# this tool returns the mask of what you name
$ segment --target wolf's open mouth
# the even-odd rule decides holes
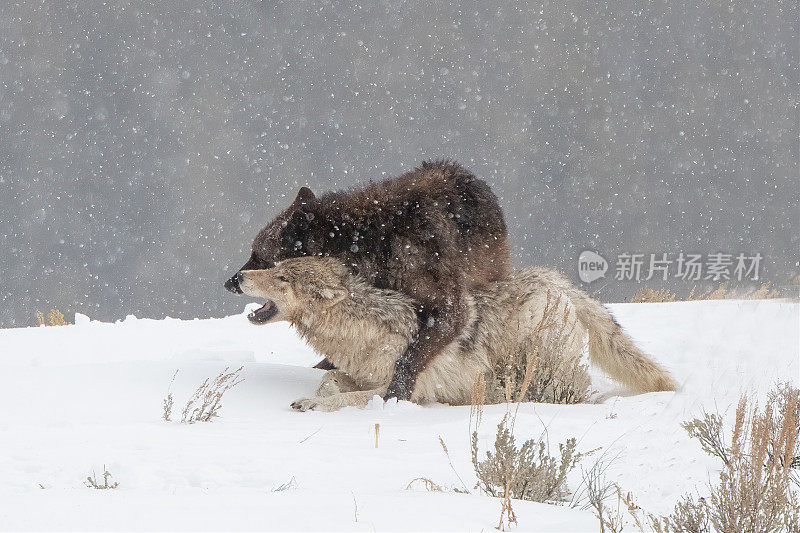
[[[277,305],[269,299],[262,307],[250,313],[247,317],[250,322],[254,324],[262,324],[270,320],[278,311]]]

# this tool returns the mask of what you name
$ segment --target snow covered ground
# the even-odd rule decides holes
[[[322,372],[308,367],[320,359],[284,324],[252,327],[243,314],[220,319],[190,321],[129,319],[109,325],[79,317],[78,325],[0,330],[0,529],[34,529],[129,530],[133,529],[410,530],[491,530],[498,522],[500,501],[480,494],[435,493],[405,488],[413,478],[425,476],[445,487],[463,487],[439,445],[439,435],[446,443],[456,471],[471,490],[475,480],[469,458],[469,407],[394,405],[327,413],[291,411],[290,401],[313,393]],[[576,436],[581,451],[603,448],[583,463],[588,468],[600,452],[617,458],[607,473],[648,512],[666,513],[681,494],[715,479],[718,465],[678,425],[705,410],[731,413],[741,392],[765,393],[776,380],[798,381],[800,305],[776,301],[710,301],[655,304],[616,304],[611,309],[640,345],[672,371],[683,387],[679,392],[626,396],[600,375],[593,386],[608,397],[600,404],[569,406],[526,404],[520,407],[515,429],[518,440],[540,435],[545,425],[554,452],[557,443]],[[161,420],[162,402],[174,372],[179,369],[173,388],[176,415],[201,380],[242,364],[245,381],[225,395],[220,419],[189,425]],[[589,510],[515,501],[519,531],[596,531],[598,525]],[[480,429],[482,450],[491,444],[505,406],[487,406]],[[100,475],[105,464],[120,487],[104,491],[87,488],[82,481],[93,471]],[[568,478],[572,489],[580,483],[579,471]],[[375,448],[374,424],[380,424],[379,445]]]

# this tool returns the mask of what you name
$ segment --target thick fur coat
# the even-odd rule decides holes
[[[512,273],[507,279],[470,292],[464,298],[466,317],[464,328],[419,375],[411,400],[420,403],[436,401],[456,405],[469,403],[476,375],[491,372],[503,357],[520,352],[533,341],[548,341],[530,337],[549,333],[540,327],[549,312],[575,323],[564,344],[565,358],[577,360],[587,337],[590,361],[635,392],[675,390],[676,384],[667,372],[637,348],[603,305],[575,287],[558,272],[544,268],[528,268]],[[266,320],[250,317],[257,324],[287,319],[312,347],[336,365],[337,369],[327,372],[315,396],[298,400],[291,405],[298,410],[315,409],[329,411],[348,406],[364,406],[374,394],[383,395],[391,380],[395,365],[417,334],[418,323],[413,300],[398,291],[377,288],[336,260],[328,258],[301,258],[278,262],[273,269],[243,271],[240,282],[242,290],[249,295],[269,299],[270,317]]]
[[[445,347],[461,336],[469,319],[465,296],[470,292],[507,276],[510,262],[505,223],[497,199],[487,184],[457,164],[448,162],[426,162],[416,169],[393,179],[372,184],[360,189],[326,194],[318,198],[308,188],[302,188],[293,204],[262,230],[254,240],[251,257],[240,271],[270,269],[283,260],[300,257],[335,257],[364,282],[379,290],[390,289],[401,293],[413,312],[415,323],[403,352],[394,361],[386,396],[409,400],[415,393],[416,378],[431,365]],[[225,285],[232,292],[241,292],[238,272]]]

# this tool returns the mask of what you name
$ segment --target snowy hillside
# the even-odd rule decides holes
[[[500,502],[476,491],[469,453],[469,407],[393,405],[326,413],[291,411],[289,402],[313,392],[323,372],[308,367],[319,360],[285,324],[251,327],[243,314],[220,319],[190,321],[129,319],[109,325],[79,317],[77,325],[0,330],[0,406],[0,529],[136,529],[491,530],[498,522]],[[568,406],[529,404],[520,407],[515,430],[519,439],[539,436],[546,424],[552,447],[574,435],[582,452],[598,448],[618,458],[607,473],[648,512],[667,513],[680,495],[715,478],[717,465],[678,425],[704,409],[729,413],[742,391],[764,392],[777,380],[798,381],[798,303],[772,301],[714,301],[610,306],[621,323],[643,348],[671,370],[683,388],[678,392],[619,397],[613,384],[597,375],[594,387],[609,397],[599,404]],[[183,405],[203,379],[243,365],[245,382],[225,394],[221,416],[212,422],[187,425],[162,420],[162,403],[175,370],[179,371],[172,387],[178,419]],[[515,502],[520,531],[596,531],[598,524],[589,511],[527,502]],[[472,494],[405,489],[411,480],[424,475],[446,488],[463,487],[438,443],[442,436],[457,471]],[[482,450],[491,442],[505,406],[487,406],[480,430]],[[103,491],[86,488],[84,481],[93,470],[99,477],[105,464],[120,487]],[[573,490],[581,479],[577,470],[568,479]],[[375,444],[375,423],[380,424],[378,448]]]

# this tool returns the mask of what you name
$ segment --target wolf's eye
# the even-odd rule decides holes
[[[283,282],[288,282],[289,280],[284,276],[280,275],[276,278],[279,280]]]

